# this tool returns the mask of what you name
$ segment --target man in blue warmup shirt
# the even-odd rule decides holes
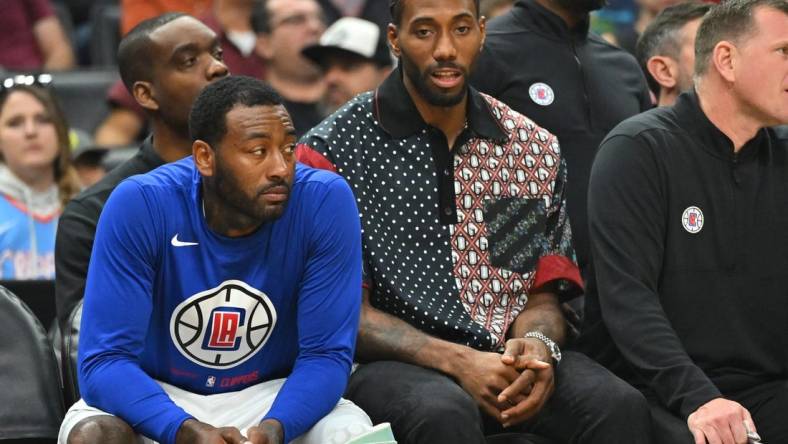
[[[296,134],[291,120],[278,95],[264,83],[247,77],[227,77],[208,86],[195,101],[189,120],[194,156],[123,181],[111,195],[100,217],[87,279],[79,355],[79,381],[83,398],[69,410],[61,428],[60,442],[133,442],[140,437],[163,443],[234,443],[275,444],[289,442],[322,444],[343,442],[372,428],[368,417],[357,406],[340,398],[348,381],[359,320],[361,277],[361,251],[358,213],[350,187],[337,175],[295,164]]]

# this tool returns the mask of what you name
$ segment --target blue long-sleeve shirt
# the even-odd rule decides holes
[[[240,390],[265,380],[288,377],[266,417],[276,419],[283,425],[286,443],[307,431],[336,405],[347,383],[358,326],[361,282],[361,256],[359,217],[350,188],[339,176],[297,165],[289,203],[283,215],[246,237],[228,238],[209,229],[202,211],[201,179],[190,157],[122,182],[110,197],[100,217],[88,273],[79,347],[79,383],[85,402],[125,420],[134,430],[162,443],[174,443],[179,426],[192,416],[172,402],[155,380],[164,381],[195,393],[209,394]]]

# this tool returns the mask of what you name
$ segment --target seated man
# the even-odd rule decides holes
[[[60,442],[134,442],[135,433],[162,443],[217,442],[267,444],[291,442],[321,444],[338,442],[371,429],[369,418],[352,403],[339,399],[348,380],[358,324],[361,281],[361,257],[358,214],[349,186],[336,175],[295,164],[295,131],[279,96],[263,82],[246,77],[227,77],[206,87],[195,102],[189,119],[193,156],[121,182],[107,202],[99,222],[88,275],[79,348],[79,380],[83,399],[70,408],[61,428]]]
[[[593,167],[589,195],[589,218],[598,291],[589,294],[583,343],[591,354],[639,387],[652,403],[655,428],[662,444],[745,443],[757,431],[766,443],[788,443],[788,272],[788,157],[787,147],[769,126],[788,123],[788,3],[784,0],[729,0],[711,9],[699,27],[695,47],[695,90],[679,96],[674,106],[655,109],[623,122],[605,138]]]
[[[646,400],[640,393],[582,354],[560,351],[567,330],[558,303],[578,294],[581,288],[564,201],[565,172],[557,139],[503,103],[467,87],[469,72],[482,46],[485,21],[478,16],[478,2],[471,0],[400,0],[393,3],[389,42],[401,64],[377,90],[359,95],[301,139],[299,160],[340,172],[354,189],[364,231],[366,286],[359,337],[358,359],[370,362],[360,366],[352,376],[346,395],[379,422],[390,422],[398,440],[403,443],[483,444],[486,436],[511,426],[517,432],[533,432],[563,443],[619,443],[648,443],[650,421]]]
[[[639,37],[636,52],[638,61],[646,76],[651,90],[655,95],[659,106],[671,106],[681,93],[691,90],[693,86],[694,54],[695,42],[697,31],[703,17],[711,8],[711,4],[689,1],[663,9]]]

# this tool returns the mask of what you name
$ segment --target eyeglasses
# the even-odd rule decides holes
[[[15,86],[41,86],[45,87],[50,85],[53,79],[52,75],[44,73],[37,75],[21,74],[6,78],[3,80],[1,85],[0,90],[6,90],[14,87]]]

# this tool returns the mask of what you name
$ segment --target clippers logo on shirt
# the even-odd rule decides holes
[[[704,221],[704,217],[702,211],[698,207],[694,206],[690,206],[684,210],[682,217],[682,224],[685,230],[690,233],[693,234],[700,232],[703,227]]]
[[[190,297],[177,306],[172,315],[170,325],[171,337],[178,350],[187,358],[197,364],[205,367],[223,369],[235,367],[251,358],[264,346],[275,326],[276,320],[276,312],[274,306],[265,294],[241,281],[227,280],[215,288],[201,292]]]
[[[529,95],[532,100],[537,104],[543,106],[547,106],[553,103],[555,96],[553,91],[551,87],[547,84],[540,82],[532,84],[529,88]]]

